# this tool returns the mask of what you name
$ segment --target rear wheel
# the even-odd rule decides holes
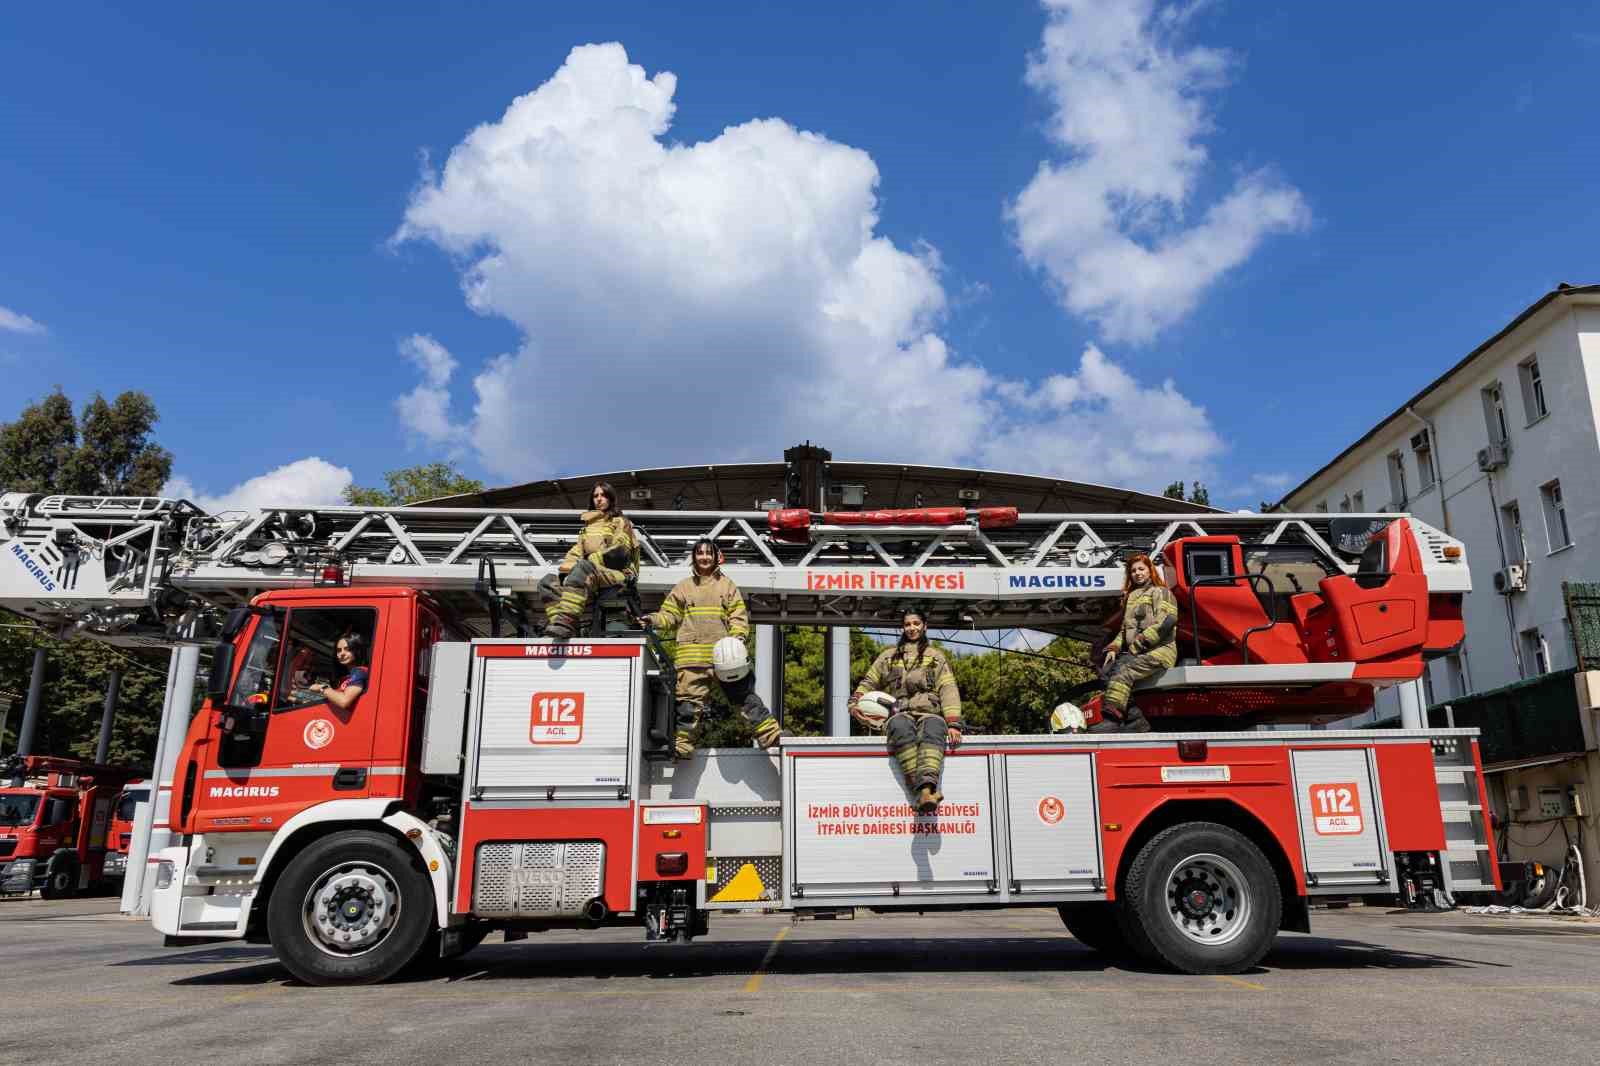
[[[1196,822],[1169,827],[1150,840],[1134,859],[1124,884],[1118,921],[1130,944],[1150,961],[1192,974],[1236,973],[1254,966],[1269,950],[1280,925],[1282,909],[1279,883],[1270,863],[1255,844],[1236,830],[1216,823]]]
[[[1114,904],[1098,902],[1064,903],[1058,906],[1058,912],[1064,925],[1070,934],[1085,947],[1113,958],[1121,958],[1132,954],[1128,942],[1118,923]]]
[[[376,983],[396,974],[419,954],[434,927],[431,884],[416,854],[380,832],[347,830],[318,840],[292,859],[272,891],[268,906],[268,936],[281,962],[298,979],[312,985]]]

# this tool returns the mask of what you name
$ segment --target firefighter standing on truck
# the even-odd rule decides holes
[[[1151,725],[1138,708],[1128,706],[1133,684],[1175,665],[1177,657],[1176,630],[1178,611],[1175,599],[1147,555],[1136,554],[1127,561],[1119,632],[1108,645],[1101,666],[1107,685],[1102,704],[1102,721],[1091,727],[1088,732],[1148,732]]]
[[[715,683],[731,703],[743,712],[762,748],[776,746],[782,734],[781,727],[756,691],[744,642],[749,630],[747,610],[737,585],[721,571],[721,555],[712,539],[703,536],[693,544],[691,575],[675,585],[663,601],[661,609],[643,620],[663,637],[674,641],[673,661],[676,673],[677,719],[674,740],[674,755],[682,760],[693,756],[695,734]]]
[[[919,814],[934,813],[944,797],[940,789],[946,746],[953,751],[960,745],[964,731],[959,691],[953,673],[943,652],[929,644],[924,613],[914,607],[902,613],[902,636],[896,646],[881,653],[860,680],[848,705],[851,715],[871,728],[883,728],[889,747],[914,795]],[[892,702],[887,708],[883,704],[885,695]]]
[[[548,601],[546,635],[557,640],[570,639],[577,631],[582,614],[594,593],[601,589],[620,585],[638,574],[640,552],[638,538],[631,521],[622,513],[615,490],[608,482],[598,482],[591,491],[592,509],[581,514],[583,529],[558,568],[560,577],[549,575],[540,584],[541,595]]]

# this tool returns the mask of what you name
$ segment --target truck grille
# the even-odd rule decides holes
[[[601,842],[540,842],[488,842],[478,846],[475,863],[473,909],[477,915],[504,917],[574,917],[580,915],[585,903],[602,895],[605,847]]]

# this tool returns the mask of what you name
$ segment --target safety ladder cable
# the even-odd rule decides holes
[[[530,594],[576,541],[580,524],[575,510],[414,507],[282,507],[209,515],[185,501],[154,498],[3,494],[0,508],[0,606],[57,629],[69,626],[98,637],[171,628],[186,616],[238,604],[263,591],[325,584],[400,585],[428,591],[475,615],[484,592],[503,597]],[[688,573],[691,546],[703,536],[717,540],[728,575],[742,588],[754,621],[826,624],[882,624],[907,600],[925,605],[944,625],[990,627],[1032,626],[1059,632],[1104,614],[1104,600],[1121,592],[1123,559],[1136,552],[1157,557],[1173,539],[1198,536],[1238,536],[1250,562],[1289,552],[1332,573],[1354,573],[1364,538],[1400,515],[1110,514],[992,514],[1003,509],[942,515],[941,525],[904,520],[921,512],[877,512],[867,516],[839,513],[804,515],[799,528],[778,528],[777,516],[796,512],[643,510],[629,513],[640,543],[639,592],[655,599]],[[1446,549],[1460,543],[1412,518],[1425,561],[1443,562]],[[484,588],[485,559],[492,561],[493,588]]]

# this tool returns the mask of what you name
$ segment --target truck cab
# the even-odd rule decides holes
[[[150,801],[150,785],[141,779],[128,784],[118,797],[112,812],[106,840],[106,854],[103,873],[106,879],[119,879],[125,875],[128,851],[130,847],[138,803]]]
[[[91,887],[104,879],[107,833],[115,794],[134,773],[126,768],[93,764],[73,759],[29,756],[15,759],[7,777],[9,785],[0,788],[0,894],[25,894],[37,889],[46,898],[60,898]]]

